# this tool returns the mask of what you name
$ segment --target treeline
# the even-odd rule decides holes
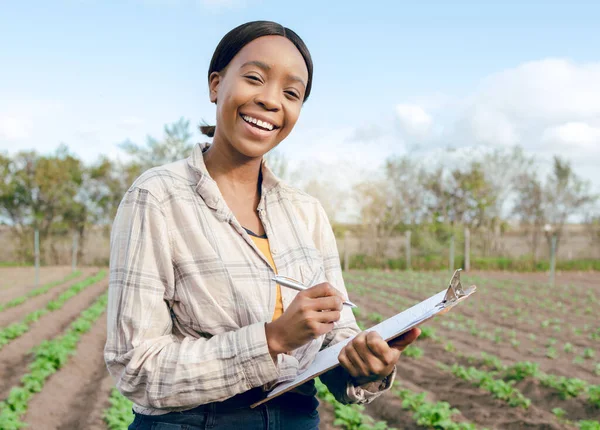
[[[591,185],[580,177],[568,161],[555,156],[547,175],[540,176],[538,161],[516,148],[492,151],[480,156],[458,156],[451,151],[436,159],[423,160],[416,156],[389,157],[382,170],[370,173],[349,190],[344,190],[326,179],[326,172],[295,183],[293,170],[284,156],[276,152],[268,155],[269,164],[276,173],[321,200],[332,219],[338,219],[339,201],[351,199],[356,217],[352,225],[335,223],[335,231],[340,235],[350,228],[354,235],[377,238],[368,253],[373,265],[385,265],[389,238],[411,230],[412,244],[422,255],[438,253],[456,234],[460,235],[467,228],[481,239],[472,247],[480,258],[494,255],[494,242],[509,227],[509,220],[519,221],[527,237],[532,261],[537,261],[542,245],[549,244],[553,235],[560,244],[566,222],[575,217],[589,227],[591,244],[600,243],[600,213],[597,208],[598,196],[593,193]],[[149,137],[145,145],[138,145],[128,141],[120,145],[127,155],[127,161],[101,157],[92,163],[85,163],[63,144],[52,155],[29,151],[0,155],[0,222],[11,226],[17,243],[14,261],[25,263],[33,261],[32,231],[38,230],[42,242],[49,241],[41,261],[50,264],[58,259],[54,238],[78,236],[80,253],[85,247],[86,235],[91,226],[105,226],[108,233],[120,200],[135,178],[148,168],[187,157],[194,144],[189,120],[182,119],[165,127],[163,137],[159,139]]]

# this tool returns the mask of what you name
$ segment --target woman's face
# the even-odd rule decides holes
[[[210,77],[210,100],[217,103],[217,125],[214,137],[215,143],[220,142],[228,144],[240,153],[251,158],[259,158],[276,146],[291,132],[299,116],[308,79],[308,71],[303,58],[298,50],[287,38],[279,36],[264,36],[254,40],[242,48],[223,71],[212,73]]]

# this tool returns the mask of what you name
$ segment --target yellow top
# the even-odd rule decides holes
[[[265,257],[275,272],[277,272],[271,252],[268,239],[250,234],[248,234],[258,248],[262,253]],[[272,319],[274,321],[282,315],[283,311],[283,305],[281,293],[281,288],[277,283],[276,288],[276,301],[274,313]]]

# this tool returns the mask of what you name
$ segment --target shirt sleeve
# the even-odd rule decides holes
[[[396,367],[389,376],[382,380],[358,386],[353,385],[350,375],[341,365],[323,374],[319,377],[337,400],[345,404],[365,404],[369,403],[391,388],[396,374]],[[318,239],[318,243],[323,260],[325,276],[329,283],[348,297],[348,295],[343,278],[338,249],[336,241],[331,225],[323,208],[319,203],[318,208],[318,220],[316,224]],[[356,323],[354,315],[349,307],[343,307],[340,320],[335,323],[333,330],[326,334],[322,349],[335,344],[345,339],[362,332]]]
[[[170,410],[180,410],[215,401],[221,401],[280,377],[280,367],[294,374],[289,363],[282,366],[282,355],[278,356],[277,366],[273,361],[267,346],[264,322],[249,325],[236,330],[206,338],[183,338],[172,333],[172,321],[167,299],[173,296],[175,280],[168,221],[157,198],[148,190],[132,187],[125,195],[118,209],[111,234],[111,241],[107,340],[104,351],[107,368],[116,381],[116,386],[123,395],[141,407]]]

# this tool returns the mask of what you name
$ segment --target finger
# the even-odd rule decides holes
[[[340,291],[335,288],[328,282],[325,282],[320,284],[316,285],[305,290],[308,297],[314,298],[323,297],[334,296],[338,296],[344,299],[344,297]]]
[[[366,366],[369,374],[380,374],[390,363],[386,360],[391,360],[392,356],[385,358],[390,355],[385,353],[383,358],[379,357],[372,352],[368,345],[368,340],[369,334],[373,335],[374,334],[384,343],[386,348],[392,352],[399,354],[399,352],[389,348],[385,342],[377,333],[370,332],[368,333],[362,333],[352,341],[352,345],[362,361]]]
[[[396,349],[401,351],[405,349],[409,345],[417,339],[421,332],[420,328],[413,328],[399,337],[390,342],[389,346]]]
[[[343,307],[343,300],[340,296],[334,295],[336,296],[321,297],[312,299],[311,304],[314,310],[320,310],[318,311],[327,310],[332,310],[341,311]]]
[[[338,360],[342,366],[343,367],[344,367],[353,378],[357,378],[360,376],[358,372],[358,371],[352,363],[348,358],[346,351],[346,347],[345,349],[344,347],[338,356]]]
[[[366,344],[370,351],[379,359],[385,363],[390,363],[394,358],[393,352],[386,341],[376,332],[371,332],[367,334],[366,340]]]
[[[315,312],[315,314],[313,317],[317,321],[321,323],[329,323],[339,321],[341,315],[340,311],[323,311],[319,312]]]
[[[359,354],[353,346],[350,344],[344,348],[346,351],[346,355],[348,359],[353,366],[358,372],[360,376],[369,376],[370,374],[367,364],[363,361]]]

